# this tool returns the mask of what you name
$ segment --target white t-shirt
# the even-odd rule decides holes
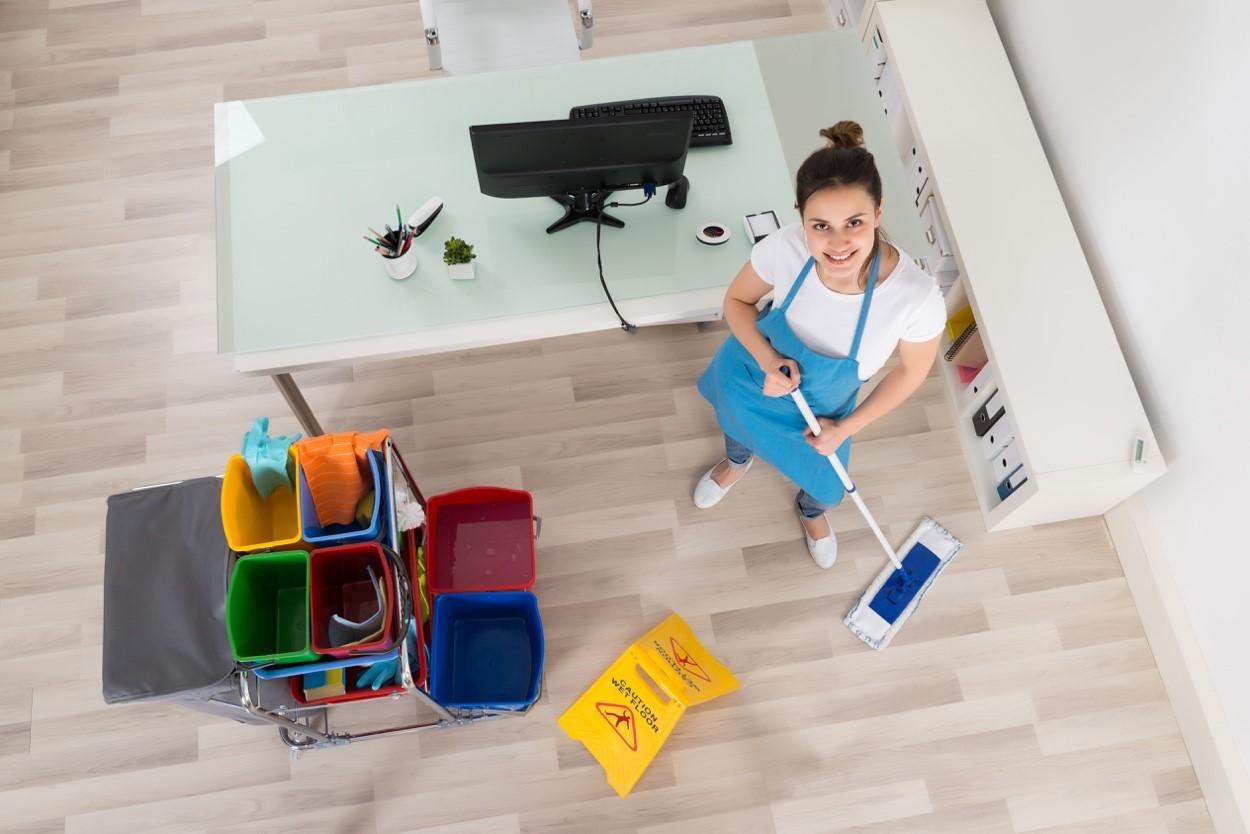
[[[875,289],[858,355],[860,379],[867,380],[881,368],[893,353],[900,340],[921,342],[930,340],[941,332],[946,322],[945,304],[935,279],[924,271],[905,253],[899,250],[900,260],[886,280]],[[823,285],[813,267],[786,313],[786,322],[806,346],[825,355],[843,357],[849,355],[864,295],[836,293]],[[773,233],[754,246],[751,255],[752,266],[762,279],[774,287],[773,304],[781,305],[810,255],[802,225],[794,222]]]

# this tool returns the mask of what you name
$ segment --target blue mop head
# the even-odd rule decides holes
[[[926,517],[899,550],[903,567],[901,571],[887,563],[846,618],[844,622],[857,636],[874,649],[883,649],[911,615],[940,572],[960,550],[962,543],[949,532],[930,518]]]

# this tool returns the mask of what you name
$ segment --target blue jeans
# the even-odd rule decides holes
[[[749,463],[753,455],[752,451],[726,434],[724,438],[728,462],[732,468],[742,468]],[[804,490],[800,490],[796,495],[795,504],[802,516],[809,519],[816,518],[822,515],[827,508]]]

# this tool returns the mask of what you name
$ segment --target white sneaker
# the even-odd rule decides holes
[[[693,502],[696,507],[702,509],[708,509],[719,503],[736,483],[741,480],[741,476],[727,487],[723,487],[716,483],[712,476],[713,471],[721,464],[717,463],[705,473],[696,484],[693,493]],[[754,462],[754,456],[747,461],[746,467],[740,467],[744,476]]]
[[[802,523],[804,516],[796,509],[796,513],[799,517],[810,556],[821,569],[829,569],[835,564],[838,550],[836,535],[834,534],[830,524],[830,534],[826,537],[814,539],[808,534],[806,526]]]

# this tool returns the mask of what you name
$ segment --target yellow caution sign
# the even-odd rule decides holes
[[[582,742],[604,768],[609,783],[622,798],[632,790],[688,707],[733,691],[739,684],[730,671],[708,653],[685,622],[674,613],[629,647],[611,666],[558,720],[571,738]]]

